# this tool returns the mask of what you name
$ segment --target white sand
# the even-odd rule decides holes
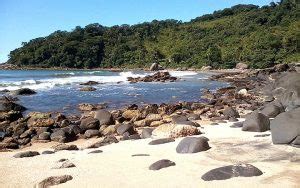
[[[168,187],[172,188],[177,187],[249,187],[253,188],[258,187],[300,187],[300,149],[284,145],[273,145],[271,141],[271,136],[265,137],[254,137],[254,135],[270,133],[269,132],[261,133],[242,132],[239,128],[230,128],[231,123],[210,126],[212,125],[203,126],[203,135],[210,139],[209,143],[212,148],[207,151],[194,154],[177,154],[175,149],[178,143],[182,139],[176,139],[176,142],[159,145],[148,145],[150,139],[131,141],[122,141],[119,143],[97,148],[104,151],[98,154],[86,154],[91,151],[96,149],[88,149],[77,151],[61,151],[51,155],[42,155],[29,158],[24,158],[18,159],[11,157],[19,151],[0,153],[0,187],[32,187],[37,183],[50,176],[65,175],[65,174],[74,176],[72,180],[58,186],[59,187],[137,187]],[[204,173],[214,168],[237,163],[248,163],[253,165],[263,171],[263,175],[256,177],[239,177],[226,180],[205,182],[200,178]],[[174,161],[177,165],[167,168],[157,171],[152,171],[148,169],[150,165],[160,159],[168,159]],[[57,165],[57,161],[65,157],[77,166],[75,168],[65,169],[51,169]],[[21,151],[30,150],[43,151],[58,143],[49,143],[45,144],[37,143],[30,147]],[[85,146],[96,141],[96,139],[80,140],[73,143],[81,147]],[[132,157],[131,154],[150,154],[150,156],[138,157]],[[298,159],[297,163],[289,161]]]

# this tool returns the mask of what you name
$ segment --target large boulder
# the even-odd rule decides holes
[[[57,130],[50,135],[51,142],[52,141],[63,143],[67,142],[67,136],[66,132],[62,129],[58,129],[60,130]]]
[[[109,125],[113,123],[113,119],[111,113],[109,111],[105,110],[99,110],[95,112],[94,118],[99,120],[100,126],[103,125]]]
[[[234,108],[230,107],[226,107],[223,112],[224,116],[226,116],[228,118],[238,118],[241,116],[239,114]]]
[[[31,117],[28,119],[28,127],[48,127],[53,126],[55,122],[54,119],[51,118],[51,114],[49,113],[33,112],[32,112],[27,116]]]
[[[99,129],[100,122],[98,121],[100,120],[91,117],[87,117],[87,118],[82,119],[80,125],[80,129],[82,130],[95,129]]]
[[[90,130],[86,130],[84,134],[85,138],[90,138],[98,136],[100,136],[100,132],[98,130],[88,129]]]
[[[18,95],[32,95],[37,93],[35,91],[28,88],[22,88],[17,90],[16,90],[12,92],[13,94]]]
[[[297,136],[300,136],[300,107],[296,109],[282,113],[275,117],[275,119],[271,121],[271,126],[272,140],[274,144],[288,144],[295,140]]]
[[[271,103],[267,105],[266,105],[261,112],[261,113],[270,118],[274,118],[275,117],[279,114],[285,111],[284,110],[281,106],[280,108],[279,106],[272,103]]]
[[[125,133],[129,133],[127,134],[131,135],[136,133],[134,129],[132,124],[122,124],[117,128],[117,132],[119,135],[123,135]]]
[[[175,138],[188,136],[195,135],[199,134],[200,132],[197,128],[191,125],[170,123],[168,124],[164,124],[159,126],[153,130],[152,135],[155,138]]]
[[[0,99],[0,112],[18,111],[21,111],[22,112],[26,110],[26,108],[25,107],[14,102],[10,100],[6,97],[4,97]]]
[[[259,176],[263,174],[261,170],[260,170],[254,166],[249,164],[239,164],[235,165],[231,165],[213,169],[204,174],[201,178],[205,181],[222,180],[224,180],[236,177],[248,177]]]
[[[187,137],[183,139],[182,139],[176,148],[176,152],[179,153],[195,153],[208,150],[210,147],[208,143],[208,139],[205,137]]]
[[[270,130],[270,121],[268,117],[263,114],[256,111],[254,112],[253,112],[249,115],[246,118],[243,124],[243,128],[242,129],[243,131],[258,132],[263,132],[269,130]]]

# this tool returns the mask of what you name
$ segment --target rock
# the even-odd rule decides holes
[[[243,69],[248,69],[249,66],[247,64],[243,63],[237,63],[236,65],[236,69],[245,70]]]
[[[55,121],[51,118],[51,114],[49,113],[48,113],[33,112],[28,115],[30,117],[27,122],[29,128],[30,127],[49,127],[54,125]]]
[[[158,63],[153,63],[150,67],[150,71],[158,71],[159,70],[159,66]]]
[[[243,124],[243,128],[242,129],[243,131],[258,132],[263,132],[269,130],[270,130],[270,123],[269,118],[262,114],[255,111],[256,112],[252,112],[249,116],[247,116]]]
[[[116,125],[112,125],[105,127],[103,125],[100,129],[100,131],[101,135],[106,136],[111,135],[116,133]]]
[[[20,135],[20,138],[31,138],[34,133],[34,130],[33,129],[29,129],[25,131],[25,132]]]
[[[141,139],[140,135],[138,134],[129,135],[127,131],[125,135],[124,133],[122,138],[120,139],[122,140],[136,140]]]
[[[137,121],[135,121],[133,122],[135,127],[143,127],[147,126],[146,123],[145,119]]]
[[[201,120],[200,115],[196,114],[188,114],[187,117],[188,117],[188,121],[190,121]]]
[[[235,123],[229,127],[233,128],[242,128],[243,126],[243,122],[237,122]]]
[[[167,159],[163,159],[161,160],[160,160],[154,163],[149,166],[149,170],[159,170],[163,168],[166,168],[171,166],[175,166],[176,164],[176,163]]]
[[[85,138],[90,138],[98,136],[100,136],[100,132],[98,130],[88,129],[90,130],[86,130],[84,134]]]
[[[32,95],[37,93],[35,91],[28,88],[22,88],[17,90],[16,90],[12,92],[14,95]]]
[[[148,114],[145,119],[145,125],[148,126],[153,122],[155,121],[159,121],[162,120],[162,116],[159,114]]]
[[[240,116],[238,112],[234,109],[231,107],[226,107],[223,112],[224,116],[229,117],[227,118],[232,118],[230,117],[235,118],[239,118]]]
[[[246,177],[259,176],[263,174],[261,170],[260,170],[254,166],[249,164],[239,164],[237,165],[231,165],[218,168],[211,170],[206,173],[201,177],[204,181],[223,180],[229,179],[235,177]]]
[[[144,128],[141,133],[141,138],[143,139],[150,138],[154,129],[148,128]]]
[[[99,129],[100,122],[98,121],[100,120],[90,117],[86,117],[88,118],[85,118],[81,120],[80,129],[84,131],[84,130],[93,129]]]
[[[266,105],[261,112],[261,113],[270,118],[274,118],[275,117],[279,114],[285,111],[284,110],[284,109],[273,104],[268,104],[270,105]]]
[[[135,134],[135,132],[133,126],[130,124],[124,124],[120,125],[117,129],[117,133],[120,135],[122,135],[127,132],[131,135],[131,134]]]
[[[65,150],[78,150],[78,147],[75,145],[60,144],[57,145],[53,147],[53,148],[55,152]]]
[[[259,135],[254,135],[254,137],[266,137],[271,135],[269,134],[263,134]]]
[[[73,179],[73,177],[69,175],[64,175],[60,176],[52,176],[47,178],[42,181],[43,182],[38,183],[37,188],[47,188],[51,186],[60,184],[64,183]]]
[[[195,135],[199,134],[201,132],[195,127],[190,125],[180,124],[175,124],[171,123],[169,124],[165,124],[161,125],[153,130],[152,135],[153,137],[158,138],[175,138],[188,136]]]
[[[139,118],[140,114],[139,110],[127,110],[125,111],[124,111],[122,115],[125,119],[130,120],[134,118]]]
[[[158,145],[167,143],[171,142],[174,142],[176,140],[172,138],[160,138],[162,139],[151,140],[153,141],[149,142],[149,145]]]
[[[14,155],[13,157],[16,158],[33,157],[34,156],[40,155],[39,152],[35,151],[24,151],[26,152],[21,152]]]
[[[152,127],[157,127],[165,123],[164,121],[154,121],[152,122],[151,122],[149,126]]]
[[[115,138],[117,137],[112,136],[109,136],[105,137],[101,140],[87,147],[88,148],[98,148],[102,146],[108,145],[114,143],[118,143],[119,141]]]
[[[23,118],[23,116],[21,112],[19,111],[9,111],[7,112],[0,112],[0,122],[7,121],[11,122],[16,121],[21,118]]]
[[[62,128],[66,127],[70,125],[70,121],[67,119],[65,119],[61,121],[60,126]]]
[[[97,89],[93,87],[84,87],[79,89],[81,90],[79,91],[86,91],[84,92],[91,91],[96,91]]]
[[[247,89],[242,89],[238,91],[239,96],[240,95],[247,96],[248,94],[248,93]]]
[[[96,110],[97,109],[95,105],[87,103],[82,103],[78,105],[78,109],[82,111],[89,111]]]
[[[76,167],[76,165],[67,160],[68,161],[64,161],[60,166],[53,168],[56,169],[71,168]]]
[[[296,137],[300,136],[300,108],[296,108],[296,109],[286,112],[282,113],[277,116],[271,122],[271,126],[270,124],[271,130],[272,140],[274,144],[288,144],[292,142],[296,139]]]
[[[101,83],[94,81],[89,81],[87,82],[78,84],[81,85],[87,85],[91,86],[92,85],[97,85]]]
[[[51,141],[53,141],[63,143],[67,142],[67,138],[66,133],[63,129],[60,129],[56,131],[51,134],[50,137]]]
[[[212,69],[212,67],[210,66],[203,66],[201,69],[201,71],[208,71]]]
[[[68,159],[63,158],[61,159],[60,159],[56,162],[61,162],[68,161]]]
[[[274,66],[274,70],[277,72],[283,72],[288,70],[289,68],[288,64],[278,64]]]
[[[131,155],[132,157],[145,156],[151,156],[148,154],[135,154]]]
[[[240,120],[236,119],[238,118],[230,117],[228,121],[231,122],[238,122]]]
[[[47,150],[45,151],[44,151],[41,153],[45,155],[50,154],[54,154],[56,152]]]
[[[171,116],[172,123],[177,124],[175,123],[187,122],[188,120],[189,119],[185,116],[181,115],[175,115]]]
[[[81,128],[77,125],[70,125],[68,126],[69,130],[69,135],[77,135],[85,131],[81,130]]]
[[[0,112],[18,111],[22,112],[26,110],[28,110],[23,106],[9,100],[4,100],[6,101],[0,100]]]
[[[100,126],[103,125],[109,125],[113,124],[113,120],[112,116],[110,112],[106,110],[99,110],[95,112],[95,114],[94,118],[99,120],[100,124]]]
[[[182,139],[176,148],[176,152],[179,153],[195,153],[208,150],[210,147],[208,143],[208,139],[205,137],[187,137],[183,139]]]
[[[6,134],[6,133],[1,131],[0,134],[0,140],[1,142],[4,138]]]
[[[300,136],[297,136],[293,141],[291,144],[293,146],[295,146],[300,147]]]
[[[87,154],[92,154],[103,153],[103,151],[101,150],[95,150],[90,152]]]

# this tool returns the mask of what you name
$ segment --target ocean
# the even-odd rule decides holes
[[[212,81],[207,78],[213,73],[201,73],[190,71],[170,71],[170,75],[180,78],[175,82],[156,83],[158,82],[137,83],[131,84],[127,81],[127,77],[132,77],[145,76],[150,74],[154,74],[153,72],[139,71],[113,72],[109,71],[80,70],[76,71],[38,70],[0,70],[0,91],[6,89],[11,91],[21,88],[29,88],[35,90],[38,94],[27,96],[17,96],[20,100],[17,102],[28,108],[28,112],[32,111],[49,112],[59,112],[68,114],[73,113],[78,113],[78,104],[83,103],[101,104],[106,103],[110,109],[120,108],[133,103],[139,105],[147,104],[175,103],[180,101],[195,102],[201,101],[202,90],[205,89],[215,90],[222,87],[228,86],[228,83]],[[92,86],[98,90],[89,92],[78,91],[83,86],[79,84],[88,81],[96,81],[102,84]],[[7,95],[7,93],[0,93],[0,95]]]

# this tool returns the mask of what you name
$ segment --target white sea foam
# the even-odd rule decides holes
[[[193,76],[199,74],[197,72],[191,71],[170,71],[170,73],[172,76],[179,77]]]

